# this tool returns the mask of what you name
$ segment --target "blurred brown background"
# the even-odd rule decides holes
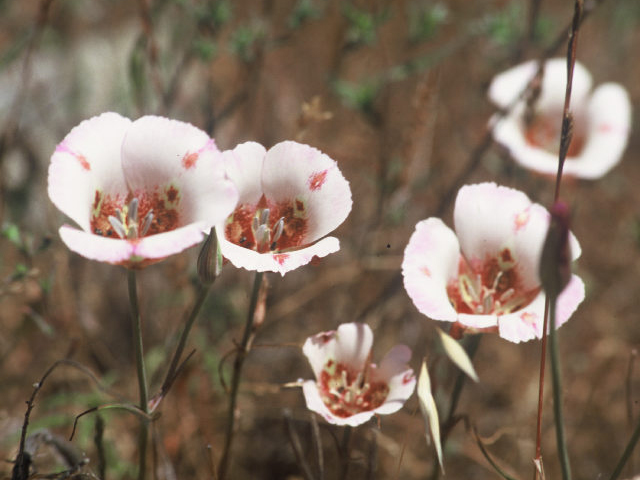
[[[354,209],[336,234],[341,240],[341,252],[284,276],[271,274],[267,315],[245,369],[231,478],[277,479],[302,477],[285,430],[284,409],[289,409],[311,464],[315,465],[308,414],[300,391],[282,384],[313,375],[299,348],[306,337],[349,321],[366,321],[375,331],[374,357],[380,359],[394,343],[407,343],[415,353],[411,365],[417,370],[424,355],[429,359],[438,402],[444,412],[457,371],[438,348],[432,321],[419,314],[404,291],[399,274],[403,251],[416,222],[439,213],[451,225],[452,195],[460,184],[491,180],[523,190],[534,200],[548,205],[554,191],[551,181],[518,168],[497,146],[479,150],[493,109],[484,93],[493,75],[523,60],[538,57],[570,23],[574,2],[540,1],[538,16],[531,16],[535,0],[361,1],[314,0],[250,1],[145,0],[135,2],[86,0],[0,1],[0,217],[4,234],[0,240],[0,459],[15,458],[25,407],[33,385],[54,361],[68,356],[90,368],[110,392],[135,401],[137,395],[124,269],[89,261],[67,250],[56,235],[64,219],[46,197],[47,166],[55,145],[81,120],[111,109],[132,118],[154,113],[188,121],[210,133],[222,150],[251,139],[268,146],[292,138],[315,146],[337,160],[353,191]],[[596,182],[566,181],[562,195],[574,207],[573,229],[584,250],[576,269],[587,285],[587,299],[560,333],[564,378],[565,417],[575,478],[609,477],[639,413],[640,375],[628,367],[640,340],[640,161],[640,133],[635,125],[623,161],[604,178]],[[218,372],[230,373],[230,362],[219,364],[241,334],[253,274],[228,266],[217,282],[188,342],[196,353],[163,404],[156,426],[158,478],[212,478],[211,458],[217,458],[224,433],[227,403]],[[482,382],[466,386],[459,408],[478,429],[498,463],[519,478],[532,477],[540,342],[516,345],[487,334],[473,362]],[[595,84],[616,80],[628,89],[636,115],[640,101],[640,3],[635,0],[607,0],[596,4],[580,30],[577,58],[591,71]],[[350,478],[429,478],[435,460],[433,449],[425,443],[423,423],[413,396],[401,412],[353,430]],[[197,283],[194,249],[142,271],[139,280],[147,359],[153,392],[157,391]],[[91,407],[115,401],[75,368],[61,367],[52,374],[37,398],[30,425],[69,436],[75,415]],[[105,412],[106,478],[131,478],[135,471],[135,421],[125,412]],[[460,422],[445,448],[445,466],[448,478],[497,478]],[[549,386],[544,420],[543,457],[548,478],[559,477]],[[341,430],[321,423],[327,478],[337,478]],[[97,473],[94,414],[81,419],[74,443],[91,457],[90,467]],[[10,478],[11,463],[0,464],[0,478]]]

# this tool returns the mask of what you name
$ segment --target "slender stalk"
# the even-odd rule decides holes
[[[562,408],[562,390],[560,368],[560,363],[558,354],[558,350],[556,326],[556,303],[557,297],[554,295],[549,295],[549,336],[551,367],[554,403],[554,414],[556,430],[557,446],[559,456],[562,470],[563,480],[571,480],[571,473],[564,429],[564,424]]]
[[[543,327],[543,334],[541,342],[540,367],[539,380],[539,389],[537,417],[536,440],[536,449],[535,460],[540,461],[542,456],[541,451],[542,427],[542,415],[544,403],[544,387],[546,364],[547,338],[549,303],[549,297],[545,295],[545,301]],[[534,480],[538,479],[538,469],[534,469]]]
[[[234,434],[235,418],[235,412],[237,404],[237,399],[239,387],[243,364],[246,357],[250,350],[250,341],[253,331],[253,323],[256,309],[258,302],[260,289],[264,274],[263,272],[256,272],[253,287],[250,304],[242,340],[235,357],[227,417],[227,425],[224,449],[221,458],[218,471],[218,476],[219,480],[224,480],[227,475],[231,452]]]
[[[640,420],[636,426],[631,438],[624,451],[609,480],[616,480],[621,473],[626,463],[630,457],[637,443],[640,438]]]
[[[344,428],[342,441],[340,447],[340,452],[342,463],[342,468],[341,479],[345,480],[349,478],[348,475],[350,463],[350,443],[352,431],[352,426],[345,426]]]
[[[159,395],[160,399],[167,393],[175,379],[176,373],[191,329],[209,293],[211,284],[201,284],[197,296],[196,300],[188,317],[169,367]]]
[[[467,374],[460,370],[458,373],[453,389],[447,417],[441,424],[441,443],[443,450],[447,439],[450,432],[455,425],[455,415],[464,385],[467,378]],[[479,347],[482,336],[482,334],[476,334],[471,336],[465,349],[470,360],[473,359]],[[432,480],[438,480],[441,470],[438,462],[435,462],[433,469],[429,478]]]
[[[138,303],[136,281],[136,270],[128,269],[128,288],[131,310],[136,364],[139,387],[140,407],[144,413],[148,413],[148,397],[146,373],[144,361],[141,322]],[[143,420],[140,431],[138,440],[139,452],[139,465],[138,480],[144,480],[146,473],[146,454],[148,439],[148,422]]]

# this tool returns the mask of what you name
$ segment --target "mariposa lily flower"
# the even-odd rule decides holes
[[[227,173],[237,186],[240,195],[238,206],[225,222],[216,228],[222,255],[237,267],[258,271],[271,271],[285,273],[308,263],[315,257],[321,258],[340,249],[337,237],[324,237],[344,221],[351,209],[352,204],[350,188],[334,160],[312,147],[287,140],[277,144],[268,151],[258,143],[248,142],[224,153]]]
[[[631,104],[626,90],[620,85],[606,82],[591,92],[591,75],[580,63],[576,62],[573,77],[571,107],[574,117],[573,139],[570,145],[564,167],[564,174],[586,179],[597,179],[604,175],[620,161],[629,138],[631,119]],[[507,116],[501,119],[496,116],[491,120],[495,123],[493,134],[496,141],[507,149],[514,160],[526,168],[545,174],[555,175],[558,167],[558,154],[567,77],[566,58],[546,60],[539,98],[534,103],[533,110],[529,112],[525,100],[518,100]],[[505,71],[494,78],[488,92],[490,99],[500,108],[507,109],[513,104],[537,72],[538,62],[530,61]]]
[[[501,337],[516,343],[542,337],[544,314],[544,300],[539,273],[541,254],[551,217],[542,205],[534,203],[522,192],[492,183],[463,186],[458,193],[454,209],[455,233],[438,218],[430,218],[419,222],[405,250],[402,267],[405,289],[420,312],[435,320],[455,322],[464,330],[498,332]],[[584,298],[584,283],[573,273],[568,284],[557,298],[557,327],[566,322]],[[573,261],[580,256],[580,247],[574,236],[570,233],[569,241]]]
[[[397,345],[390,350],[382,361],[379,367],[371,362],[371,349],[373,342],[373,334],[368,325],[360,323],[341,324],[336,331],[323,332],[308,338],[303,347],[303,352],[307,358],[314,372],[316,379],[303,382],[303,391],[307,406],[311,410],[319,414],[332,424],[356,426],[368,421],[374,414],[390,414],[399,410],[414,391],[416,383],[414,372],[407,364],[411,357],[411,350],[406,345]]]
[[[74,128],[55,149],[49,169],[48,194],[55,206],[77,223],[80,229],[65,224],[58,230],[63,241],[72,251],[91,259],[138,269],[201,242],[205,231],[228,216],[237,203],[238,195],[236,188],[226,177],[221,153],[206,133],[187,123],[149,115],[132,122],[116,113],[108,112],[84,121]]]

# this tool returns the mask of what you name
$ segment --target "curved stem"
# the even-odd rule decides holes
[[[544,385],[546,366],[546,361],[547,341],[549,302],[549,297],[545,296],[544,316],[543,325],[543,334],[541,342],[540,367],[539,376],[538,408],[537,413],[536,442],[536,449],[535,460],[540,461],[542,456],[541,449],[542,427],[542,415],[544,403]],[[534,480],[538,479],[538,469],[534,468]]]
[[[131,309],[136,365],[139,388],[140,404],[140,408],[144,413],[148,413],[148,397],[146,373],[144,359],[141,320],[139,311],[136,282],[136,270],[128,269],[128,290]],[[148,422],[143,420],[138,440],[139,450],[139,465],[138,480],[144,480],[146,473],[146,454],[148,439]]]
[[[550,294],[549,299],[549,340],[551,364],[554,405],[554,415],[556,427],[557,446],[564,480],[571,480],[571,474],[568,454],[564,429],[564,425],[562,407],[562,399],[560,367],[559,361],[557,340],[556,323],[556,296]]]
[[[219,465],[218,476],[219,480],[224,480],[227,474],[234,434],[235,414],[239,387],[243,364],[246,357],[250,350],[250,342],[253,332],[253,323],[264,272],[256,272],[253,287],[247,318],[241,344],[239,345],[235,359],[231,387],[227,417],[227,425],[224,448]]]
[[[610,478],[610,480],[616,480],[621,473],[626,463],[630,457],[637,443],[640,438],[640,420],[635,428],[635,429],[615,469]]]

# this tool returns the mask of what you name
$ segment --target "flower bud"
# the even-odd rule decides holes
[[[549,227],[542,251],[539,273],[542,287],[547,294],[553,297],[557,297],[564,289],[571,279],[571,252],[569,240],[569,220],[570,214],[568,205],[561,201],[557,201],[550,210],[551,215],[551,219]]]
[[[211,228],[210,232],[202,247],[197,260],[197,270],[199,278],[203,284],[210,284],[214,282],[217,277],[221,274],[222,269],[223,259],[217,239],[215,228]]]

